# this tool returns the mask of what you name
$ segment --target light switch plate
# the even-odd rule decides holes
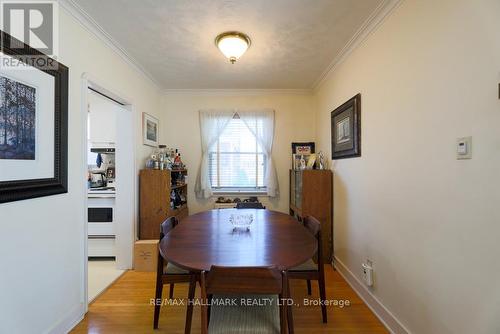
[[[457,160],[470,159],[472,158],[472,137],[465,137],[461,138],[457,138],[456,152]]]

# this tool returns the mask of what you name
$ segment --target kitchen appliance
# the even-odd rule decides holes
[[[90,172],[90,188],[98,188],[105,187],[106,185],[106,173],[101,171],[92,171],[94,172]]]
[[[113,207],[89,207],[88,210],[88,222],[91,223],[112,223],[113,221]],[[109,233],[112,234],[112,228]]]
[[[88,155],[89,182],[88,197],[88,257],[115,257],[115,228],[116,222],[115,213],[116,197],[115,184],[115,147],[101,144],[91,143]]]
[[[115,201],[114,194],[102,195],[97,194],[91,197],[89,193],[88,206],[88,257],[115,257],[115,216],[114,218]],[[96,190],[92,193],[99,193],[102,191]],[[105,190],[101,192],[106,192]]]
[[[115,156],[116,150],[114,147],[98,145],[91,143],[89,143],[90,150],[88,151],[87,158],[87,163],[90,169],[98,169],[101,171],[105,172],[108,167],[115,167]]]
[[[89,150],[93,153],[110,154],[114,154],[115,152],[115,148],[105,147],[93,147]]]

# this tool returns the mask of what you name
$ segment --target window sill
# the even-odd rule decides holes
[[[267,191],[260,191],[254,190],[256,191],[246,190],[213,190],[213,196],[211,197],[217,197],[226,195],[227,196],[252,196],[263,197],[267,197],[268,195]]]

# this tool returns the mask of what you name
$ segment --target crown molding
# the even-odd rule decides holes
[[[275,95],[312,95],[313,91],[310,89],[166,89],[163,91],[165,95],[187,95],[210,96],[252,96]]]
[[[366,40],[368,36],[378,28],[383,23],[385,18],[397,8],[404,0],[383,0],[363,24],[356,32],[328,66],[315,81],[311,89],[164,89],[161,84],[142,66],[138,60],[133,57],[115,40],[87,13],[77,4],[75,0],[58,0],[61,7],[68,13],[89,32],[95,36],[158,89],[163,91],[166,95],[177,95],[181,94],[188,95],[232,96],[241,95],[249,96],[254,95],[310,95],[316,92],[322,85],[327,77],[359,46]]]
[[[328,76],[335,71],[336,68],[380,26],[384,21],[404,0],[383,0],[366,20],[336,56],[315,82],[312,87],[312,89],[316,93],[323,84]]]
[[[133,57],[115,40],[82,8],[73,0],[59,0],[58,2],[63,9],[69,14],[82,26],[101,41],[125,61],[129,65],[151,83],[160,91],[162,88],[161,84],[146,70],[142,66],[137,60]]]

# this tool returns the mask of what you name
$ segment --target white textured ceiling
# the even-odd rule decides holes
[[[95,21],[165,89],[310,89],[328,66],[382,1],[380,0],[143,0],[139,1],[123,0],[77,0],[77,4]],[[235,30],[249,34],[253,44],[236,64],[230,64],[214,45],[214,39],[220,32]]]

